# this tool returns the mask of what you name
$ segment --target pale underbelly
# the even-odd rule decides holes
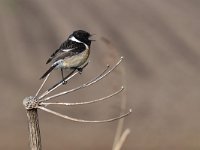
[[[87,50],[75,56],[67,57],[64,59],[60,67],[63,68],[67,68],[78,67],[84,64],[87,60],[89,56],[89,50]]]

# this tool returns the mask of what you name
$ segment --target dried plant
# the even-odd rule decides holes
[[[116,131],[114,138],[113,147],[112,145],[112,150],[120,150],[122,147],[125,141],[130,133],[131,132],[129,128],[123,129],[124,127],[124,122],[125,118],[119,119]],[[118,57],[119,53],[119,50],[115,47],[112,44],[107,38],[103,37],[101,39],[106,46],[107,46],[110,51],[110,54],[112,58],[115,57],[115,58]],[[122,98],[120,108],[122,114],[125,111],[127,103],[127,95],[126,91],[122,93]],[[120,71],[120,76],[124,85],[128,85],[126,83],[126,77],[125,66],[121,67],[120,66],[119,73]]]
[[[79,86],[69,90],[65,91],[49,96],[49,94],[55,90],[63,84],[63,82],[67,82],[68,81],[78,74],[78,72],[73,71],[68,76],[64,78],[64,81],[61,81],[54,85],[50,88],[40,95],[39,94],[44,85],[48,79],[50,75],[50,74],[46,77],[38,90],[35,95],[36,96],[32,96],[26,97],[23,101],[23,103],[27,112],[28,119],[29,123],[30,141],[31,149],[37,150],[41,149],[41,139],[40,134],[38,117],[37,113],[37,109],[40,109],[47,112],[66,119],[77,122],[93,123],[97,123],[110,122],[124,117],[130,114],[131,113],[131,109],[126,113],[116,117],[108,119],[102,120],[84,120],[71,117],[52,110],[48,108],[46,108],[50,105],[58,105],[69,106],[84,105],[99,102],[106,100],[111,97],[114,96],[123,91],[123,86],[118,90],[108,95],[101,98],[84,102],[69,103],[57,102],[47,102],[50,100],[57,97],[65,95],[70,93],[84,88],[93,85],[107,76],[118,66],[119,66],[123,59],[123,57],[119,58],[121,59],[111,68],[108,64],[104,71],[98,75],[91,80]],[[88,65],[86,63],[86,65],[84,67]]]

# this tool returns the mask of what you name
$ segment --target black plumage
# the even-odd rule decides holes
[[[52,61],[54,62],[60,59],[63,59],[67,57],[70,57],[79,53],[83,52],[86,48],[86,47],[83,43],[79,43],[69,40],[66,41],[60,45],[62,46],[58,47],[60,48],[56,50],[47,61],[46,64],[50,63]],[[69,50],[70,51],[65,51],[65,50]]]
[[[92,35],[91,34],[85,31],[81,30],[77,30],[72,33],[65,42],[63,42],[60,46],[50,57],[47,61],[46,64],[52,62],[52,65],[49,70],[47,70],[43,76],[40,78],[42,79],[48,75],[52,70],[60,68],[63,76],[63,72],[62,70],[67,68],[68,69],[80,69],[79,67],[84,64],[87,60],[89,56],[90,52],[90,50],[91,40],[88,38]]]

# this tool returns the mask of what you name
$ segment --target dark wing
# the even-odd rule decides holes
[[[52,60],[59,51],[61,49],[57,49],[50,57],[47,61],[46,64],[47,64],[52,61]]]
[[[58,64],[54,64],[56,65],[51,66],[42,76],[40,79],[42,79],[46,77]]]
[[[53,59],[55,60],[53,61],[55,61],[66,58],[66,57],[70,57],[78,54],[82,52],[86,49],[85,45],[83,43],[79,43],[69,40],[67,44],[67,46],[62,46],[62,47],[56,54]]]
[[[46,64],[47,64],[53,60],[51,59],[55,59],[54,58],[60,51],[61,53],[63,49],[69,49],[70,45],[70,41],[68,40],[66,40],[66,41],[62,43],[58,49],[53,53],[47,61]]]

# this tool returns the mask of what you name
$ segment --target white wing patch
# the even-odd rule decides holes
[[[73,48],[71,49],[62,49],[63,52],[68,52],[72,50],[73,50]]]

